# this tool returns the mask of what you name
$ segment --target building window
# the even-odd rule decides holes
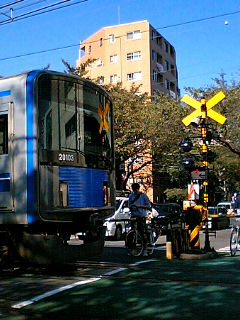
[[[88,48],[88,53],[91,53],[92,49],[91,44]]]
[[[152,60],[155,61],[157,60],[157,55],[156,51],[152,50]]]
[[[117,83],[117,74],[113,74],[115,75],[110,75],[110,83],[113,83],[111,84],[116,83]]]
[[[98,67],[102,67],[103,65],[103,61],[99,59],[96,61],[96,66]]]
[[[175,92],[176,88],[175,90],[175,84],[172,82],[170,82],[170,90],[174,92]]]
[[[104,84],[104,77],[102,76],[100,77],[99,78],[99,84]]]
[[[159,35],[161,34],[157,34],[156,41],[157,45],[162,46],[162,36]]]
[[[175,57],[175,50],[173,46],[171,44],[170,47],[170,53],[172,57]]]
[[[166,59],[164,62],[164,66],[166,71],[169,71],[169,63]]]
[[[101,47],[103,43],[103,39],[101,37],[100,39],[100,47]]]
[[[136,40],[141,39],[141,34],[140,30],[136,30],[138,31],[128,32],[127,35],[127,39],[130,40]]]
[[[130,60],[140,60],[141,58],[141,51],[137,51],[135,52],[127,53],[127,58],[128,62]]]
[[[154,70],[153,71],[152,76],[152,80],[156,82],[161,83],[163,79],[163,77],[158,71]]]
[[[158,53],[157,54],[157,63],[163,64],[161,63],[163,63],[163,59],[161,55]]]
[[[164,45],[165,47],[164,48],[166,53],[169,53],[169,45],[165,40]]]
[[[165,80],[164,84],[165,88],[169,90],[170,88],[170,84],[169,80],[165,79]]]
[[[110,34],[109,37],[109,41],[110,43],[114,43],[115,41],[115,35],[114,34]]]
[[[117,63],[117,55],[113,55],[111,56],[110,57],[110,63]]]
[[[127,80],[130,81],[137,81],[142,80],[142,72],[133,72],[135,73],[131,73],[127,74]]]
[[[157,81],[157,73],[158,75],[157,71],[153,70],[152,76],[152,80],[155,81]]]
[[[153,29],[151,32],[151,40],[155,40],[156,34],[155,36],[155,31]]]

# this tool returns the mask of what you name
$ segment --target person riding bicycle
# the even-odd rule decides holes
[[[236,192],[235,192],[232,198],[231,207],[231,208],[228,212],[228,214],[233,215],[235,214],[240,215],[240,194]]]
[[[140,191],[140,186],[138,183],[134,183],[133,182],[132,187],[133,192],[130,194],[129,199],[129,206],[130,212],[132,217],[136,218],[138,231],[140,232],[143,238],[144,245],[143,256],[147,256],[148,255],[147,250],[147,244],[148,240],[147,238],[146,219],[148,210],[151,208],[151,204],[149,199],[145,193],[141,192]]]

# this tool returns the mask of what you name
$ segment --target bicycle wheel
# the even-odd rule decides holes
[[[155,239],[154,232],[151,231],[149,234],[149,242],[147,246],[147,251],[148,255],[152,255],[155,247],[155,241],[156,243]]]
[[[130,230],[127,234],[126,239],[126,246],[129,253],[130,254],[133,256],[138,256],[142,254],[143,248],[143,240],[141,236],[138,232],[134,230]]]
[[[231,256],[234,256],[236,253],[238,249],[238,239],[239,235],[238,230],[236,227],[234,227],[231,232],[230,241],[230,248]]]

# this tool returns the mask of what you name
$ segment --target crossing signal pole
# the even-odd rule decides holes
[[[204,218],[203,217],[204,221],[206,218],[205,225],[205,244],[204,248],[206,252],[212,251],[211,250],[209,237],[208,222],[208,178],[209,174],[208,159],[208,155],[207,134],[207,127],[206,123],[207,113],[206,101],[204,97],[201,100],[201,108],[202,114],[200,123],[201,135],[201,148],[202,162],[202,166],[204,169],[205,174],[205,178],[203,181],[203,210],[205,210],[206,214]]]
[[[208,223],[208,181],[209,175],[208,156],[209,152],[208,147],[208,138],[211,132],[208,132],[206,120],[208,116],[209,117],[214,120],[223,125],[227,119],[219,113],[211,109],[214,107],[214,106],[225,98],[225,96],[221,90],[217,94],[207,101],[203,98],[199,101],[196,100],[186,95],[182,99],[182,101],[196,109],[196,110],[182,120],[185,126],[190,125],[196,118],[200,118],[199,124],[201,132],[201,149],[202,163],[201,165],[203,169],[204,175],[202,186],[203,186],[203,195],[202,199],[203,211],[203,222],[205,222],[205,244],[204,248],[207,252],[211,251],[209,236]]]

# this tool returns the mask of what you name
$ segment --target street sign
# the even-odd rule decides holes
[[[206,111],[202,110],[203,103],[192,98],[186,95],[185,94],[181,100],[182,101],[187,104],[196,109],[195,111],[194,111],[189,115],[185,117],[182,121],[186,127],[187,126],[188,126],[192,121],[198,117],[204,117],[204,113],[206,112],[207,116],[211,118],[217,122],[221,124],[224,124],[227,119],[227,118],[212,109],[213,107],[225,98],[224,92],[220,91],[210,99],[206,102]],[[204,100],[205,103],[205,99],[201,99]]]
[[[206,178],[206,172],[204,171],[195,170],[191,172],[191,179],[194,180],[205,180]]]

